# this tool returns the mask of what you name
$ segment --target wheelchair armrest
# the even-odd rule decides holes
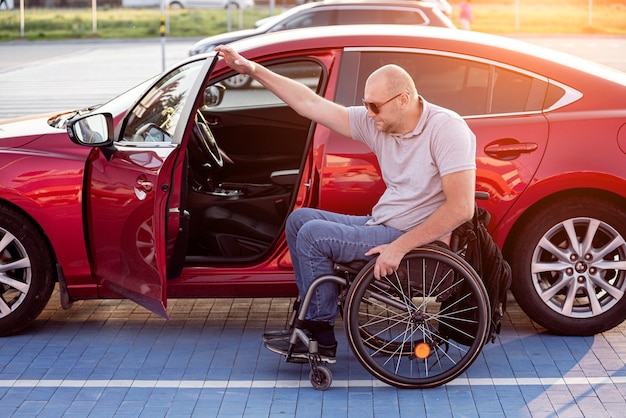
[[[489,200],[490,196],[488,192],[480,191],[475,191],[475,199],[480,200]]]

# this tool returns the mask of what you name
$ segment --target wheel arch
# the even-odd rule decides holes
[[[587,197],[605,201],[615,203],[626,208],[626,198],[616,193],[610,191],[594,188],[582,187],[564,190],[548,195],[534,203],[517,218],[510,229],[502,246],[502,251],[505,259],[509,260],[512,255],[513,247],[519,236],[522,228],[527,227],[529,219],[531,219],[545,208],[564,198],[577,197]]]
[[[4,199],[0,199],[0,205],[11,209],[17,212],[28,219],[31,224],[39,233],[45,244],[54,264],[58,264],[58,258],[50,239],[41,225],[36,220],[33,216],[22,208],[12,202]],[[55,268],[54,273],[54,281],[57,282],[59,280],[57,271]]]

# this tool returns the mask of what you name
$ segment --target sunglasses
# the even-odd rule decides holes
[[[405,93],[402,93],[404,92],[398,94],[381,104],[377,104],[365,101],[366,100],[362,99],[362,102],[366,109],[370,111],[375,114],[379,114],[380,112],[381,107],[392,101],[400,96]]]

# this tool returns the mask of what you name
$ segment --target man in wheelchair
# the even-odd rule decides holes
[[[386,189],[369,216],[353,216],[328,212],[311,208],[295,210],[287,219],[286,234],[300,296],[302,301],[315,278],[334,273],[333,264],[377,258],[373,273],[377,278],[393,273],[407,253],[415,248],[438,240],[449,244],[451,231],[473,217],[475,202],[475,137],[465,122],[458,114],[428,102],[420,96],[410,75],[398,65],[386,65],[373,72],[366,81],[362,106],[346,107],[320,97],[304,85],[274,73],[257,63],[247,60],[228,46],[218,46],[217,50],[231,68],[243,74],[248,74],[275,94],[298,113],[343,135],[365,143],[377,156]],[[322,361],[334,363],[337,345],[333,328],[338,311],[338,285],[328,282],[316,288],[304,320],[295,325],[317,341]],[[286,355],[290,349],[289,332],[271,331],[264,334],[265,345],[271,351]],[[307,359],[308,348],[303,342],[291,348],[290,358]]]

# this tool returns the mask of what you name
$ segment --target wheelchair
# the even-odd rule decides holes
[[[375,259],[368,262],[359,261],[348,264],[335,264],[334,274],[319,277],[311,285],[302,301],[296,300],[288,324],[292,329],[290,337],[291,348],[285,356],[288,362],[301,360],[290,357],[292,349],[299,339],[308,347],[308,361],[311,368],[309,376],[312,386],[318,390],[326,390],[332,385],[332,374],[318,353],[318,344],[301,329],[294,327],[296,317],[303,321],[316,287],[329,281],[340,286],[339,303],[349,346],[361,365],[373,376],[385,383],[400,388],[422,389],[435,387],[450,382],[470,367],[489,338],[490,324],[490,301],[483,282],[471,265],[462,257],[463,249],[451,249],[444,244],[433,243],[416,249],[405,255],[398,269],[390,275],[375,279],[374,272]]]

